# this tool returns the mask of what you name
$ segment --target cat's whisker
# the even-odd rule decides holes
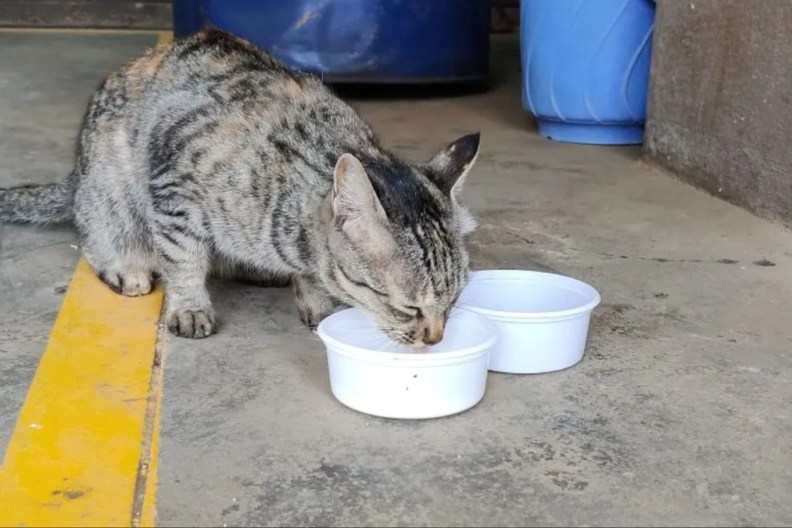
[[[454,310],[449,316],[447,320],[448,321],[450,321],[456,318],[461,315],[461,312],[458,310]]]

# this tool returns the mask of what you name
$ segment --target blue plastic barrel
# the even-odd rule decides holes
[[[296,69],[320,74],[332,82],[359,82],[424,83],[474,81],[487,78],[489,65],[489,40],[490,0],[393,0],[383,1],[361,0],[203,0],[205,17],[208,23],[249,39]]]
[[[173,29],[173,33],[175,37],[184,37],[201,29],[204,25],[203,0],[172,0]]]
[[[523,73],[523,108],[537,117],[539,134],[558,141],[594,144],[639,144],[643,142],[655,7],[653,0],[523,0],[521,4],[521,50]]]

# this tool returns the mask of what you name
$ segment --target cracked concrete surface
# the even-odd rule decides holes
[[[713,198],[641,163],[639,150],[559,144],[539,138],[520,109],[516,45],[500,40],[494,51],[497,87],[485,94],[412,100],[361,99],[354,102],[394,150],[417,160],[464,132],[482,130],[482,153],[464,191],[481,224],[471,242],[475,268],[523,268],[556,271],[588,281],[601,291],[604,303],[595,311],[587,353],[580,365],[562,372],[536,376],[490,375],[486,398],[476,408],[454,417],[418,422],[385,420],[356,413],[335,401],[330,393],[323,347],[316,337],[300,326],[289,290],[219,283],[212,286],[223,325],[220,335],[198,342],[165,337],[165,390],[160,457],[159,522],[162,526],[407,525],[789,525],[792,521],[792,423],[790,407],[792,276],[792,233]],[[90,49],[92,69],[72,78],[58,68],[70,60],[66,42],[39,47],[37,54],[15,59],[22,43],[0,41],[1,69],[17,80],[0,97],[1,183],[53,180],[69,170],[76,124],[96,80],[126,58],[110,52],[110,40]],[[46,338],[76,257],[70,229],[5,228],[0,266],[0,448],[4,444]]]

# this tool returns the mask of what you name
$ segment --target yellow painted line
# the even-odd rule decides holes
[[[147,465],[151,473],[151,459],[156,459],[156,442],[151,441],[153,429],[151,404],[159,405],[161,390],[161,375],[152,379],[162,294],[159,289],[147,296],[131,299],[111,292],[82,259],[77,267],[9,443],[0,472],[0,526],[131,526],[136,492],[141,486],[138,477],[140,467]],[[153,510],[142,518],[145,525],[153,525]]]
[[[158,31],[158,38],[157,45],[159,46],[168,45],[172,43],[173,39],[173,33],[170,31]]]

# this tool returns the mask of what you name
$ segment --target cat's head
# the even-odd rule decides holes
[[[475,228],[475,221],[457,199],[466,176],[474,162],[479,148],[479,134],[472,134],[459,139],[436,154],[427,164],[409,165],[391,156],[373,157],[343,154],[335,166],[332,196],[332,223],[329,237],[330,269],[325,281],[330,293],[347,303],[363,309],[375,318],[384,332],[394,341],[411,346],[434,345],[441,340],[449,314],[468,278],[469,260],[463,237]]]

